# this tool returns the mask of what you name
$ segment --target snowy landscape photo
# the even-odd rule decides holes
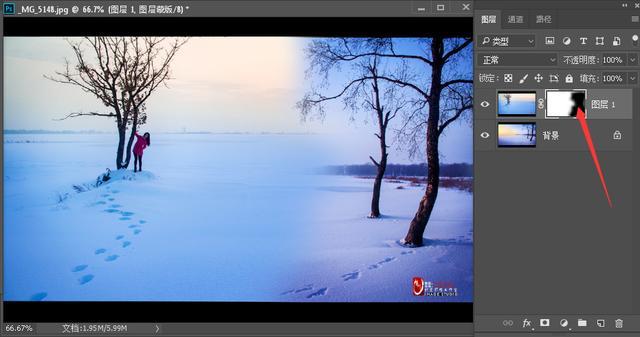
[[[472,44],[469,38],[424,37],[420,38],[173,37],[4,37],[5,98],[3,119],[4,249],[4,285],[6,301],[186,301],[257,302],[471,302],[473,294]]]
[[[527,116],[531,117],[536,115],[536,92],[498,92],[498,116],[504,117],[519,116]]]

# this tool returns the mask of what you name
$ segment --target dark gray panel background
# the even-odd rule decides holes
[[[599,159],[604,163],[617,163],[607,166],[606,176],[610,191],[613,195],[614,209],[609,209],[589,154],[583,151],[572,152],[496,151],[476,153],[475,236],[477,266],[475,276],[475,299],[477,314],[534,313],[540,314],[632,312],[631,228],[628,218],[631,208],[631,158],[628,152],[602,152]]]
[[[197,17],[339,17],[398,17],[423,16],[472,16],[472,10],[462,10],[462,3],[470,3],[472,0],[462,1],[438,1],[446,5],[446,11],[437,12],[433,9],[435,2],[430,6],[428,11],[419,13],[416,10],[418,6],[429,5],[431,1],[397,0],[254,0],[188,1],[183,0],[173,1],[128,1],[112,2],[89,0],[85,1],[63,0],[16,1],[16,13],[21,12],[21,7],[48,5],[67,8],[68,16],[81,17],[135,17],[140,15],[133,14],[129,11],[125,14],[108,14],[108,5],[125,5],[137,7],[142,4],[185,6],[184,14],[148,14],[142,15],[155,17],[164,16]],[[82,13],[81,6],[94,6],[103,5],[106,13]],[[36,16],[52,17],[57,15],[50,13],[41,13]],[[75,5],[80,7],[78,13],[72,13],[71,8]],[[27,12],[20,14],[26,16],[35,16]]]
[[[160,324],[150,323],[127,324],[127,335],[140,335],[183,336],[187,335],[196,336],[257,336],[261,335],[276,336],[302,336],[311,334],[315,336],[340,336],[351,335],[384,337],[389,336],[471,336],[473,331],[473,325],[469,323],[164,323]],[[64,335],[62,324],[54,323],[38,323],[36,327],[36,332],[31,335]]]
[[[473,336],[480,337],[523,337],[527,336],[544,337],[556,337],[560,336],[583,337],[600,337],[611,336],[611,333],[605,334],[600,334],[589,332],[573,332],[569,333],[547,332],[538,332],[534,335],[531,334],[531,332],[523,332],[519,333],[515,332],[510,333],[494,332],[485,332],[481,333],[477,333]],[[617,333],[613,336],[620,337],[638,337],[638,333]]]

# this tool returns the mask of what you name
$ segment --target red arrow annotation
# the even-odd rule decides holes
[[[586,120],[584,111],[580,108],[578,108],[577,115],[577,119],[580,124],[592,158],[601,182],[607,200],[610,207],[613,208],[612,202],[605,180],[604,176],[593,142]]]

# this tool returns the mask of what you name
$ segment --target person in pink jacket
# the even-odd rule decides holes
[[[137,139],[133,149],[134,159],[134,172],[141,171],[142,169],[142,158],[144,150],[147,146],[150,146],[150,135],[147,131],[142,137],[136,131],[135,135]]]

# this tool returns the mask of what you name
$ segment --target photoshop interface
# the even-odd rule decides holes
[[[39,1],[3,0],[1,55],[2,127],[1,335],[264,336],[640,336],[640,236],[636,177],[639,85],[640,1],[596,0],[530,1],[273,0],[253,1]]]

